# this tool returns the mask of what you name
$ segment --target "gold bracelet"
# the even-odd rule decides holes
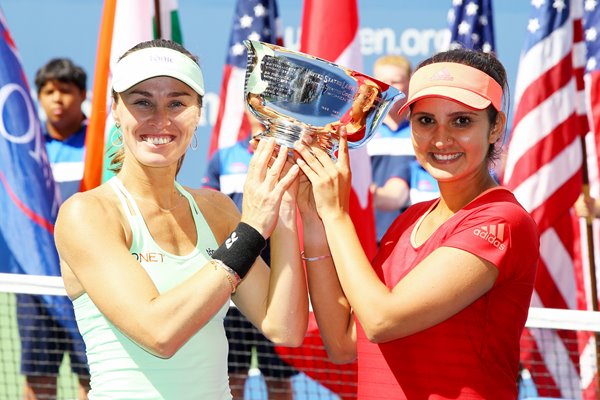
[[[307,257],[306,258],[304,250],[303,252],[302,250],[301,255],[302,260],[309,262],[319,261],[328,258],[332,257],[331,254],[318,256],[312,257]]]
[[[237,286],[241,280],[237,274],[231,268],[226,265],[220,260],[213,259],[209,261],[213,265],[215,270],[220,269],[224,272],[227,279],[230,284],[231,288],[231,294],[235,293],[237,289]],[[235,281],[232,276],[233,275],[235,276]]]

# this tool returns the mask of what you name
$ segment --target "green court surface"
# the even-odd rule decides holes
[[[24,378],[20,373],[20,344],[15,311],[16,307],[14,294],[4,293],[0,293],[0,400],[13,400],[22,398],[22,387]],[[74,399],[76,398],[77,379],[70,371],[68,356],[62,362],[58,384],[58,390],[57,399],[61,400]]]

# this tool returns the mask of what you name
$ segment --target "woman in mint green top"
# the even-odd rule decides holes
[[[261,139],[250,166],[241,216],[230,198],[217,191],[184,189],[175,179],[199,120],[204,90],[201,71],[194,56],[177,43],[161,39],[142,43],[131,49],[118,61],[113,74],[113,118],[122,135],[122,146],[112,161],[116,176],[94,189],[72,196],[61,208],[55,231],[66,290],[73,302],[78,325],[86,344],[91,376],[90,399],[231,399],[227,375],[227,342],[222,322],[230,300],[270,339],[277,344],[296,346],[302,342],[307,325],[308,305],[305,278],[300,256],[295,205],[298,186],[298,168],[286,162],[287,148],[276,149],[274,141]],[[271,270],[258,255],[265,239],[271,237]]]

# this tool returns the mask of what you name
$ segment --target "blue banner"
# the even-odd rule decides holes
[[[54,242],[53,231],[59,205],[59,201],[45,147],[35,106],[24,74],[19,55],[6,24],[3,14],[0,10],[0,272],[56,276],[60,275],[59,259]],[[60,323],[72,326],[72,307],[69,300],[64,296],[44,296],[45,301],[57,307],[50,307]]]

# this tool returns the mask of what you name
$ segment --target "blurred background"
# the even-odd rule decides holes
[[[4,12],[7,25],[19,51],[28,81],[31,87],[37,68],[53,57],[69,57],[88,72],[88,88],[92,89],[103,0],[1,0],[0,6]],[[359,0],[360,33],[364,67],[363,73],[372,74],[372,64],[378,56],[389,53],[402,54],[415,64],[447,45],[450,35],[448,29],[447,15],[453,0],[390,1],[386,0]],[[220,88],[236,4],[236,0],[178,0],[178,7],[184,46],[200,57],[207,91],[199,135],[200,142],[198,150],[189,150],[179,177],[180,183],[197,188],[205,170],[210,135],[217,116]],[[498,1],[493,4],[497,54],[507,69],[512,89],[514,83],[520,53],[524,43],[530,6],[529,1]],[[279,12],[283,33],[284,46],[298,50],[303,0],[278,0]],[[331,29],[336,29],[337,21],[332,21]]]

